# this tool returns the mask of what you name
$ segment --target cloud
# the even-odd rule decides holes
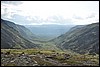
[[[95,13],[91,13],[90,15],[86,17],[86,19],[93,18],[94,18],[96,14]]]
[[[84,18],[80,16],[74,15],[73,14],[73,18],[76,19],[80,20],[84,20]]]
[[[15,14],[18,14],[18,10],[16,5],[15,7],[14,3],[12,4],[11,5],[12,2],[6,1],[8,2],[5,1],[1,1],[4,3],[1,3],[1,14],[3,18],[8,19],[13,19],[13,17],[11,17]]]
[[[63,1],[1,1],[1,17],[5,19],[14,21],[19,24],[77,24],[75,25],[80,24],[87,24],[92,22],[99,21],[98,18],[99,20],[99,1],[81,1],[83,2],[79,1],[65,1],[67,2]],[[17,18],[16,16],[17,14]]]
[[[16,6],[22,4],[22,2],[20,1],[1,1],[1,3],[14,5]]]
[[[74,25],[75,24],[76,26],[76,24],[79,25],[84,25],[94,23],[99,22],[99,19],[95,16],[89,16],[91,15],[88,16],[83,19],[75,19],[77,18],[72,19]]]
[[[36,17],[25,16],[17,15],[19,14],[14,14],[12,17],[14,18],[12,20],[16,22],[14,23],[20,23],[22,25],[28,25],[26,24],[30,25],[34,23],[37,24],[38,24],[44,21],[38,19],[38,17],[36,20]]]

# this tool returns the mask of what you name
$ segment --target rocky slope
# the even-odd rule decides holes
[[[53,50],[53,52],[49,50],[49,53],[47,49],[45,52],[43,52],[44,50],[39,51],[41,50],[29,49],[18,49],[20,50],[16,49],[1,49],[1,66],[99,66],[99,55],[90,55],[86,54],[84,55],[83,53],[83,55],[75,53],[61,52],[56,51],[54,52]]]

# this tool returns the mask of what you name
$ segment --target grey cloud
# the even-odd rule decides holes
[[[17,14],[22,11],[15,8],[17,7],[13,7],[14,6],[17,5],[21,4],[21,1],[1,1],[2,8],[1,6],[2,10],[1,8],[2,11],[1,12],[1,17],[10,19],[13,19],[13,15],[16,14]],[[12,5],[14,5],[12,6],[11,6],[11,7],[10,9],[8,5]],[[11,18],[9,18],[9,17],[10,17]]]
[[[15,14],[11,17],[13,17],[12,20],[16,22],[18,24],[27,25],[28,24],[37,23],[37,24],[42,22],[42,20],[38,20],[38,17],[36,20],[33,16],[33,19],[32,17],[30,21],[27,19],[31,17],[27,16],[24,16],[16,14]]]

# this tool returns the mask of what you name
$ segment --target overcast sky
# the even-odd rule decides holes
[[[18,24],[25,25],[35,25],[50,24],[61,24],[68,25],[72,24],[79,25],[89,24],[92,23],[99,22],[99,1],[1,1],[1,18],[8,20],[13,21]]]

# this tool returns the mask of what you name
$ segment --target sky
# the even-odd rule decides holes
[[[82,25],[94,23],[99,22],[99,1],[1,1],[1,18],[7,20],[12,21],[17,24],[24,25],[37,25],[50,24],[65,25]]]

